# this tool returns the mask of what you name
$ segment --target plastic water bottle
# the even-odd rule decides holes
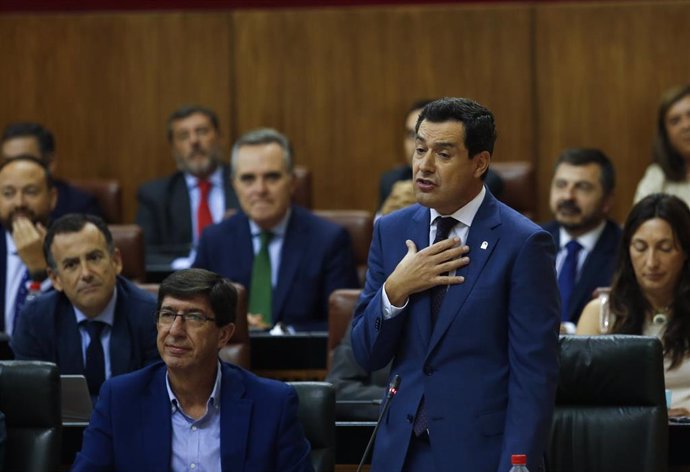
[[[512,466],[509,472],[529,472],[529,471],[526,465],[527,461],[527,456],[524,454],[513,454],[511,457],[511,462]]]

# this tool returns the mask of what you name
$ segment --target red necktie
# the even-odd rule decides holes
[[[207,180],[198,179],[198,185],[200,192],[199,204],[197,210],[197,235],[200,235],[205,227],[213,223],[213,219],[211,213],[208,201],[209,194],[212,183]]]

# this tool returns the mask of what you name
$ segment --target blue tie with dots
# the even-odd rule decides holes
[[[573,292],[577,276],[578,260],[579,253],[584,247],[575,240],[570,240],[565,247],[567,252],[566,257],[558,277],[558,281],[561,298],[561,317],[562,321],[569,321],[569,305],[572,293]]]

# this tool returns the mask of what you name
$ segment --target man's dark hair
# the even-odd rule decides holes
[[[609,158],[601,150],[590,148],[572,148],[562,151],[558,158],[554,167],[554,173],[560,164],[565,163],[575,166],[584,166],[592,163],[597,164],[600,168],[600,181],[605,194],[608,195],[615,189],[615,170]]]
[[[32,137],[37,140],[41,154],[40,158],[48,164],[52,161],[55,148],[55,142],[53,134],[47,129],[38,123],[30,122],[20,122],[18,123],[12,123],[6,126],[2,135],[2,143],[14,138],[28,137]]]
[[[172,142],[173,136],[173,130],[172,128],[173,122],[186,118],[194,114],[199,113],[205,115],[210,121],[213,127],[217,131],[219,131],[219,121],[215,112],[205,107],[198,105],[184,105],[171,113],[168,118],[167,125],[167,137],[169,142]]]
[[[112,235],[107,225],[102,218],[94,215],[77,213],[72,213],[63,216],[54,221],[48,228],[43,244],[43,252],[48,266],[54,271],[58,271],[57,264],[52,254],[51,249],[52,243],[56,235],[63,234],[68,234],[80,232],[88,223],[93,224],[100,232],[104,237],[111,256],[114,252],[115,247]]]
[[[10,164],[17,161],[26,161],[31,162],[41,167],[44,173],[45,178],[46,182],[47,188],[50,189],[54,186],[53,178],[47,163],[31,155],[27,154],[21,154],[21,155],[14,157],[10,159],[3,160],[0,164],[0,174],[2,170]]]
[[[157,309],[159,310],[165,297],[169,296],[184,300],[188,300],[200,295],[206,297],[213,311],[216,325],[222,327],[235,321],[237,301],[237,291],[231,281],[213,272],[204,269],[192,268],[177,271],[165,278],[159,287]]]
[[[467,149],[470,158],[481,152],[486,151],[492,154],[497,135],[495,127],[494,117],[491,111],[478,103],[466,98],[454,98],[447,97],[433,101],[425,106],[419,116],[415,129],[417,133],[420,125],[425,120],[434,123],[442,123],[448,121],[456,121],[462,123],[465,131],[464,144]]]

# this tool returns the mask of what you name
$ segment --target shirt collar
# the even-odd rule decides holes
[[[222,166],[218,165],[215,171],[209,176],[207,180],[211,182],[213,186],[219,188],[223,188]],[[187,187],[190,191],[197,188],[198,179],[199,178],[195,176],[186,172],[185,171],[184,176]]]
[[[291,213],[291,207],[289,207],[284,217],[279,223],[268,230],[275,236],[283,236],[286,232],[287,227]],[[256,224],[253,220],[249,219],[250,231],[253,237],[260,235],[263,230]]]
[[[222,370],[220,360],[217,363],[217,372],[213,388],[208,400],[207,405],[212,405],[217,408],[220,406],[221,383],[222,375]],[[169,380],[169,373],[166,371],[165,381],[171,407],[173,413],[180,409],[178,401],[171,387]]]
[[[17,255],[17,253],[16,246],[13,240],[12,236],[10,232],[6,230],[5,232],[6,246],[7,254],[16,255]]]
[[[95,317],[91,318],[88,317],[75,306],[73,305],[74,310],[76,318],[77,324],[81,323],[83,321],[100,321],[106,324],[112,328],[114,321],[114,317],[115,309],[117,298],[117,289],[116,286],[113,290],[113,294],[110,300],[102,312]]]
[[[603,220],[596,228],[576,238],[571,237],[561,225],[559,229],[560,246],[559,250],[565,249],[566,244],[572,240],[576,240],[587,252],[591,252],[595,246],[606,225],[606,220]]]
[[[467,227],[470,227],[486,195],[486,189],[482,186],[481,191],[470,201],[465,205],[450,215],[442,215],[436,210],[432,208],[430,210],[430,216],[432,224],[439,216],[444,217],[452,217],[462,223]]]

